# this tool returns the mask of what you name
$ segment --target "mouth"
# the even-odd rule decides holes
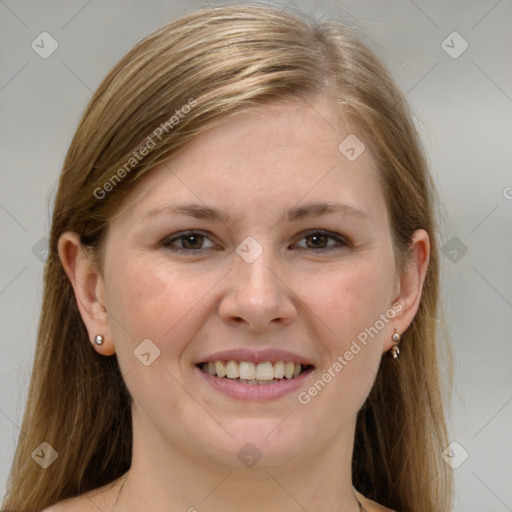
[[[226,379],[240,384],[257,385],[268,385],[296,379],[306,372],[313,369],[313,365],[296,363],[289,361],[268,361],[255,363],[251,361],[237,361],[233,360],[223,361],[217,360],[213,361],[201,362],[196,365],[202,372],[219,379]]]

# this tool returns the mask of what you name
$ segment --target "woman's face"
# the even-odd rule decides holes
[[[404,331],[414,314],[405,315],[401,300],[401,281],[396,269],[387,210],[374,159],[357,128],[342,125],[328,100],[283,102],[238,115],[197,138],[189,147],[145,176],[134,190],[129,205],[109,224],[103,278],[98,283],[98,295],[108,312],[108,325],[90,327],[91,336],[102,328],[108,343],[113,343],[127,387],[133,398],[133,422],[139,445],[157,453],[172,449],[200,461],[249,466],[255,462],[272,465],[309,460],[320,451],[345,446],[352,437],[356,415],[371,389],[383,352],[390,348],[393,330]],[[308,369],[295,379],[287,378],[296,367],[285,363],[302,363]],[[214,361],[223,362],[231,378],[221,377],[224,366]],[[233,380],[240,372],[246,381]]]

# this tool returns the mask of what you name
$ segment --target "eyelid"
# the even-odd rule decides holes
[[[300,248],[300,250],[310,251],[314,253],[318,253],[327,252],[331,250],[341,249],[350,246],[350,244],[347,239],[338,233],[323,229],[312,229],[301,233],[298,235],[297,240],[300,241],[308,236],[316,234],[327,236],[328,238],[335,239],[339,244],[332,246],[318,249]]]
[[[342,249],[351,246],[350,242],[340,234],[327,230],[317,228],[319,229],[312,229],[302,232],[297,235],[296,240],[292,245],[294,245],[299,241],[309,236],[317,234],[326,236],[337,241],[336,245],[328,247],[315,249],[316,248],[298,248],[302,251],[306,251],[316,253],[321,253],[331,251],[331,250]],[[215,245],[211,238],[210,234],[201,230],[191,229],[172,234],[164,238],[161,243],[165,247],[175,252],[188,253],[201,253],[206,250],[214,248],[216,247],[210,247],[198,249],[189,249],[171,246],[171,243],[178,240],[183,237],[194,235],[200,235],[209,240]]]
[[[171,243],[180,239],[183,237],[194,235],[200,235],[208,239],[213,242],[210,235],[206,232],[199,230],[193,229],[177,232],[164,238],[161,243],[165,247],[171,249],[172,251],[179,252],[199,253],[205,250],[204,248],[198,249],[189,249],[178,247],[171,246]],[[206,249],[211,249],[213,247],[210,247]]]

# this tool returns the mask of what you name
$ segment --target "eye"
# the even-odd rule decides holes
[[[349,245],[343,238],[336,234],[319,230],[313,230],[303,234],[302,240],[306,240],[306,247],[301,247],[303,249],[310,249],[316,252],[323,252],[343,248]],[[328,245],[329,240],[334,240],[335,242]],[[300,246],[297,243],[296,247]]]
[[[188,232],[179,233],[166,238],[162,241],[162,245],[176,252],[200,252],[204,249],[215,247],[215,244],[211,243],[211,247],[204,247],[204,242],[209,239],[204,233],[195,231],[186,231]],[[174,245],[177,243],[181,244],[181,247]]]
[[[199,231],[192,230],[175,234],[166,238],[161,242],[163,246],[175,252],[201,253],[205,249],[215,248],[216,246],[205,233]],[[339,235],[325,231],[319,230],[312,230],[303,234],[301,239],[306,241],[305,247],[297,244],[294,245],[302,250],[311,250],[315,252],[325,252],[348,247],[349,244]],[[205,247],[205,241],[209,241],[210,245]]]

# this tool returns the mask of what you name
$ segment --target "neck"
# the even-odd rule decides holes
[[[142,435],[134,423],[132,466],[120,483],[114,511],[134,512],[144,510],[155,512],[193,512],[212,510],[257,512],[267,509],[288,512],[303,510],[330,510],[344,512],[357,512],[361,510],[352,486],[351,475],[351,465],[354,428],[353,424],[341,431],[335,439],[319,453],[311,454],[306,451],[290,463],[266,465],[261,462],[250,468],[229,466],[178,450],[163,441],[158,435]]]

